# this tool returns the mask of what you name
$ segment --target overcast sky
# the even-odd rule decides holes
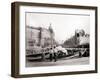
[[[50,14],[36,13],[26,13],[26,25],[30,26],[39,27],[43,27],[48,28],[51,22],[51,25],[55,33],[55,39],[61,43],[62,42],[69,38],[75,34],[75,30],[78,29],[84,29],[86,33],[90,34],[89,33],[90,31],[89,27],[90,29],[90,17],[85,15],[73,15],[65,14],[67,15],[59,14]]]

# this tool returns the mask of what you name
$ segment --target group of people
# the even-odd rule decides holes
[[[59,54],[64,54],[62,53],[67,54],[67,51],[61,47],[60,46],[56,47],[58,46],[53,46],[55,47],[48,48],[42,51],[42,59],[45,60],[46,58],[46,54],[50,55],[49,56],[50,61],[52,61],[56,62],[58,60]]]
[[[53,58],[56,63],[58,56],[58,51],[56,47],[55,46],[52,48],[50,48],[50,53],[49,51],[50,58],[49,56],[51,62],[52,60],[53,62]]]
[[[47,53],[49,56],[49,60],[52,61],[56,62],[60,56],[63,57],[63,56],[66,57],[68,55],[72,54],[73,55],[77,52],[79,55],[79,57],[85,56],[89,56],[89,50],[86,49],[84,50],[85,49],[77,51],[76,49],[75,53],[73,50],[68,50],[72,52],[70,54],[67,52],[69,51],[64,48],[60,46],[54,46],[54,47],[43,49],[42,53],[41,51],[42,55],[42,60],[45,60],[46,58]]]
[[[50,61],[53,61],[53,59],[56,63],[58,56],[58,51],[56,47],[54,46],[55,47],[47,48],[47,49],[42,51],[42,60],[45,60],[46,58],[46,54],[50,55],[49,56]]]

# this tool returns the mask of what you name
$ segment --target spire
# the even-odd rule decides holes
[[[49,28],[51,39],[51,47],[53,47],[53,43],[55,43],[53,41],[54,33],[50,22]]]
[[[49,26],[49,30],[52,34],[53,32],[53,28],[52,30],[51,22]]]

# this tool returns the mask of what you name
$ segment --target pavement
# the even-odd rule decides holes
[[[60,65],[58,66],[65,65],[82,65],[89,64],[89,57],[80,57],[80,58],[76,56],[77,57],[74,56],[70,56],[72,57],[67,57],[59,59],[55,62],[53,61],[48,60],[40,61],[30,61],[26,60],[26,67],[40,67],[43,66],[41,67],[46,66],[56,66]]]

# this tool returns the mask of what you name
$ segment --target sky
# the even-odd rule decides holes
[[[55,14],[41,13],[26,13],[26,25],[30,26],[39,27],[43,27],[48,29],[51,23],[51,25],[55,33],[55,40],[59,42],[60,43],[61,43],[68,39],[75,34],[75,30],[78,29],[82,29],[86,32],[84,33],[88,33],[89,35],[90,31],[90,16],[88,15],[73,15],[69,14],[71,15],[67,14]]]

